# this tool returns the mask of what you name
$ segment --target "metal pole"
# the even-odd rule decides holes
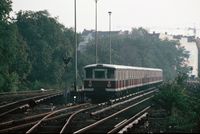
[[[99,0],[95,0],[95,45],[96,53],[95,51],[96,57],[95,55],[96,59],[96,65],[98,63],[98,59],[97,55],[98,57],[97,50],[97,1]]]
[[[113,12],[109,11],[108,14],[109,12],[109,41],[110,47],[109,45],[110,49],[109,47],[110,53],[110,65],[111,63],[111,13]]]
[[[76,21],[76,0],[74,0],[74,14],[75,14],[74,18],[75,32],[75,38],[74,36],[75,40],[75,79],[74,88],[76,92],[77,90],[77,35],[76,30],[77,32]]]

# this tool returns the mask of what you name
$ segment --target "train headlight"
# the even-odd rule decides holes
[[[107,87],[111,87],[111,83],[112,82],[108,81]]]
[[[91,87],[92,87],[92,81],[89,81],[89,82],[88,86]]]

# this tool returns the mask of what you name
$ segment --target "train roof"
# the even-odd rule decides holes
[[[99,67],[113,68],[116,69],[130,69],[143,70],[147,70],[158,71],[162,71],[162,69],[154,68],[148,68],[142,67],[128,66],[121,65],[107,64],[89,64],[91,65],[86,65],[84,68]]]

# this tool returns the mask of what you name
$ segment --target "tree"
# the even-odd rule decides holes
[[[1,0],[0,3],[0,22],[2,23],[3,22],[7,22],[8,20],[10,11],[12,11],[11,4],[12,3],[11,0]]]
[[[16,26],[9,17],[9,13],[12,9],[11,8],[11,1],[9,0],[4,0],[0,1],[0,91],[9,91],[13,90],[15,91],[19,89],[20,83],[22,83],[24,79],[26,79],[27,74],[29,71],[29,66],[26,57],[27,57],[26,48],[26,44],[22,39],[18,33],[18,30]],[[22,78],[20,80],[19,76],[20,77]],[[24,66],[23,68],[21,67]]]
[[[74,32],[70,29],[67,29],[54,18],[50,17],[49,13],[46,11],[40,11],[36,12],[28,11],[21,11],[17,13],[17,21],[16,23],[18,27],[21,34],[28,45],[28,58],[31,63],[32,67],[30,75],[28,75],[28,80],[31,84],[30,87],[34,87],[37,89],[43,87],[50,88],[54,87],[57,88],[61,86],[66,86],[67,81],[71,80],[63,80],[63,75],[68,75],[69,77],[72,71],[67,73],[65,70],[65,64],[63,61],[63,55],[67,55],[68,57],[72,57],[74,52],[72,47],[73,41],[73,36]],[[73,65],[69,64],[68,68],[72,68]],[[37,86],[33,86],[35,82]]]

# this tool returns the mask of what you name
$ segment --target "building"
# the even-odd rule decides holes
[[[80,51],[84,51],[84,50],[86,46],[89,42],[89,41],[94,39],[94,35],[95,31],[94,30],[88,31],[89,30],[84,30],[81,35],[83,39],[84,40],[80,42],[78,46],[78,50]]]
[[[192,41],[194,40],[190,40],[191,38],[186,37],[182,37],[179,41],[181,46],[183,46],[189,53],[189,57],[186,64],[190,67],[191,67],[191,70],[189,74],[190,77],[198,77],[198,50],[196,42]]]
[[[78,50],[80,51],[84,51],[85,48],[89,42],[91,40],[95,39],[95,30],[87,30],[85,28],[81,35],[83,39],[84,40],[80,42],[79,45]],[[109,31],[98,31],[98,38],[110,37],[109,36]],[[129,32],[127,31],[111,31],[111,35],[113,36],[114,35],[122,35],[129,34]]]
[[[169,35],[166,33],[164,34],[160,34],[159,37],[161,40],[174,40],[179,41],[180,45],[185,48],[185,50],[189,52],[189,57],[185,63],[188,67],[190,67],[191,70],[190,71],[188,75],[190,76],[188,77],[198,77],[198,49],[195,37],[194,36],[190,36],[176,35]]]

